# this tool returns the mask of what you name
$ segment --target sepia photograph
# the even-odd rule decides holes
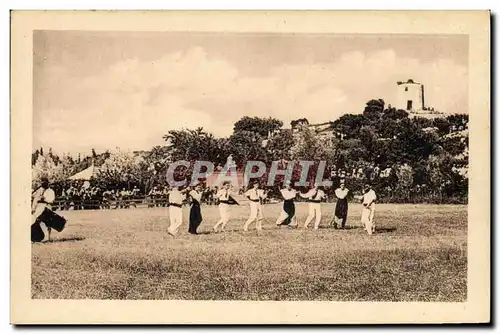
[[[331,29],[294,29],[299,17],[322,28],[327,13],[226,13],[172,13],[163,18],[167,28],[147,24],[118,28],[116,16],[104,24],[106,13],[18,13],[12,21],[29,25],[30,41],[17,49],[31,59],[29,73],[16,91],[32,97],[22,102],[27,123],[15,123],[16,103],[13,99],[13,162],[19,155],[19,184],[22,194],[11,199],[23,203],[18,222],[13,208],[13,225],[26,225],[12,234],[30,262],[21,280],[27,283],[22,297],[34,303],[74,302],[100,303],[130,301],[154,301],[189,302],[259,302],[282,310],[273,323],[290,323],[300,315],[301,302],[324,305],[363,304],[419,305],[420,320],[425,322],[425,311],[450,306],[470,311],[469,302],[482,298],[474,318],[453,318],[453,311],[431,321],[471,322],[489,319],[489,193],[478,203],[476,172],[489,182],[489,12],[410,13],[371,14],[394,25],[394,34],[383,24],[378,32],[365,27],[358,32],[340,29],[342,19],[363,22],[367,13],[328,13],[341,20]],[[291,23],[286,29],[229,29],[241,19],[249,27],[258,27],[258,19]],[[435,31],[400,31],[397,21],[409,22],[408,16],[418,23],[437,22]],[[454,32],[439,28],[440,14],[444,21],[463,18],[463,27]],[[188,22],[205,20],[205,28],[182,29],[183,14]],[[373,316],[351,315],[346,322],[373,323]],[[343,318],[333,316],[310,321],[343,323]],[[480,47],[473,41],[472,28],[479,30]],[[218,19],[227,18],[227,29],[219,29]],[[157,23],[162,13],[145,13]],[[129,12],[118,20],[126,26]],[[103,24],[88,25],[93,18]]]

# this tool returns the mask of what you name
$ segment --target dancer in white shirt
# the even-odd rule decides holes
[[[325,194],[323,190],[319,189],[319,185],[315,184],[313,188],[305,194],[299,193],[300,196],[308,199],[309,203],[309,214],[304,224],[304,228],[308,228],[309,223],[315,218],[314,229],[318,230],[322,215],[321,210],[321,201],[325,198]]]
[[[244,231],[248,231],[248,228],[251,223],[256,220],[256,227],[257,231],[261,231],[262,229],[263,212],[262,211],[262,202],[268,195],[261,189],[259,189],[259,185],[258,181],[253,183],[253,188],[247,191],[245,195],[250,201],[250,215],[248,219],[244,225]]]
[[[297,222],[295,214],[295,208],[294,199],[296,198],[297,192],[295,189],[291,188],[291,182],[287,181],[284,188],[280,190],[282,196],[284,200],[283,206],[283,210],[277,220],[276,223],[277,226],[288,226],[292,227],[297,225]],[[292,223],[293,220],[293,225]]]
[[[374,215],[375,211],[375,202],[377,198],[376,194],[369,184],[366,184],[363,189],[364,195],[356,197],[361,200],[363,206],[362,210],[361,221],[365,228],[365,229],[369,235],[372,235],[375,231]]]
[[[170,225],[167,232],[173,236],[177,235],[178,230],[182,223],[182,205],[185,197],[184,193],[180,191],[177,187],[173,187],[171,191],[169,192],[168,197],[169,209]]]
[[[229,206],[230,200],[230,193],[231,195],[230,187],[230,183],[226,181],[223,184],[222,188],[217,192],[216,197],[219,201],[219,206],[220,220],[214,225],[213,229],[214,233],[218,231],[218,227],[221,226],[221,231],[224,231],[225,227],[228,222],[230,218]]]
[[[51,209],[51,206],[55,200],[55,194],[54,190],[50,188],[49,181],[47,177],[41,177],[41,187],[36,190],[32,195],[32,210],[31,208],[32,218],[31,223],[34,224],[38,222],[38,219],[43,212],[44,212],[45,208]],[[50,242],[51,229],[45,222],[46,227],[48,232],[48,239]]]

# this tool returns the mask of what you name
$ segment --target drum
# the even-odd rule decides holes
[[[31,225],[31,241],[34,242],[41,242],[45,237],[45,235],[39,223],[37,222]]]
[[[47,208],[45,208],[41,215],[38,218],[38,220],[44,222],[47,226],[48,227],[52,228],[59,232],[61,232],[64,228],[66,223],[66,219]]]

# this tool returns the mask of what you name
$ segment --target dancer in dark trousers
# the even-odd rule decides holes
[[[297,225],[295,214],[295,207],[294,200],[297,194],[297,191],[291,188],[291,182],[287,181],[284,188],[280,190],[282,196],[284,200],[283,206],[283,210],[277,220],[276,223],[277,226],[288,226],[293,227]],[[293,220],[294,224],[291,224]]]
[[[188,232],[191,234],[198,234],[197,229],[202,221],[201,209],[200,206],[202,193],[200,185],[197,185],[190,193],[191,199],[192,199],[190,211],[189,224],[189,228]]]

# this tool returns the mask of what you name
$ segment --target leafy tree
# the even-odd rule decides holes
[[[299,118],[301,119],[293,120],[292,120],[290,124],[292,128],[294,128],[298,125],[309,125],[309,120],[308,122],[307,118]]]
[[[351,168],[359,162],[365,161],[368,154],[366,149],[361,143],[361,139],[347,139],[339,142],[336,163],[337,168]]]
[[[392,108],[391,108],[384,110],[382,117],[385,119],[389,119],[395,121],[400,120],[406,118],[408,118],[409,114],[405,110]]]
[[[52,158],[47,155],[40,155],[32,168],[32,187],[35,188],[40,185],[40,179],[43,177],[47,177],[51,183],[59,182],[65,180],[69,175],[66,174],[62,164],[56,165]]]
[[[377,120],[381,118],[383,114],[384,110],[385,103],[383,99],[372,99],[366,103],[365,110],[364,108],[363,114],[365,117],[371,120]]]
[[[284,159],[288,160],[291,159],[290,151],[294,144],[294,140],[292,132],[288,130],[282,130],[276,135],[271,138],[267,144],[266,148],[268,152],[270,159],[274,161]]]
[[[164,137],[168,144],[167,149],[168,154],[172,161],[183,160],[191,161],[202,160],[215,162],[215,161],[220,160],[220,141],[218,140],[210,133],[205,132],[202,127],[194,130],[185,129],[181,130],[171,130]]]
[[[351,139],[359,137],[360,131],[363,126],[368,124],[367,120],[364,115],[359,114],[355,115],[347,114],[342,116],[333,122],[332,126],[334,133],[338,134],[341,139]]]
[[[410,165],[404,164],[395,170],[398,180],[396,188],[400,196],[402,196],[405,201],[408,201],[410,198],[410,191],[412,187],[414,174],[413,169]]]
[[[170,148],[166,146],[156,146],[151,149],[151,151],[146,154],[145,161],[150,164],[155,163],[160,163],[165,165],[166,164],[171,161],[170,156]]]
[[[400,122],[401,121],[388,118],[382,118],[380,121],[375,124],[374,125],[375,128],[379,137],[381,138],[388,139],[393,139],[397,136],[400,131]]]
[[[80,153],[78,156],[78,158],[75,163],[75,168],[78,172],[79,171],[83,170],[91,166],[93,162],[93,160],[91,156],[84,156],[82,160]]]
[[[447,118],[436,118],[434,119],[433,120],[433,126],[437,128],[438,130],[438,134],[441,136],[445,135],[449,133],[450,133],[451,125],[451,124]]]
[[[32,153],[32,156],[31,165],[34,166],[37,160],[40,155],[40,153],[38,149],[36,151]]]
[[[245,166],[247,161],[252,160],[267,160],[267,153],[262,144],[264,137],[257,132],[247,131],[242,130],[232,133],[234,134],[230,136],[229,141],[230,151],[238,167],[241,168]]]
[[[450,128],[452,131],[456,131],[463,130],[467,128],[468,128],[469,117],[468,114],[454,114],[447,116],[446,120],[450,123]]]
[[[98,178],[106,183],[121,186],[127,186],[131,183],[139,183],[144,181],[143,172],[141,169],[141,165],[145,159],[141,157],[129,152],[118,151],[118,152],[111,154],[110,156],[99,169],[97,174]]]
[[[451,181],[449,179],[449,174],[451,171],[451,167],[450,165],[451,161],[450,156],[446,154],[440,155],[431,155],[427,161],[427,168],[426,170],[429,177],[429,182],[431,187],[431,191],[434,196],[442,202],[443,193],[445,189],[446,184]]]
[[[279,129],[283,126],[283,122],[277,119],[269,117],[267,118],[253,117],[245,116],[237,121],[234,125],[233,133],[237,133],[243,131],[256,133],[263,137],[267,137],[269,133],[273,133],[275,131]]]
[[[360,131],[359,137],[361,141],[361,145],[363,145],[367,151],[367,155],[364,159],[368,161],[373,161],[376,155],[378,143],[378,138],[376,130],[373,126],[363,126]]]
[[[109,151],[106,151],[102,153],[96,155],[96,157],[94,161],[94,165],[97,166],[101,166],[110,156],[111,155]]]
[[[467,147],[467,143],[463,138],[459,137],[452,137],[450,138],[442,138],[440,141],[443,150],[447,152],[453,156],[457,156],[461,154],[465,151]]]
[[[71,176],[75,174],[80,171],[75,163],[74,159],[69,155],[63,155],[62,160],[61,158],[61,163],[63,171],[63,174],[66,175],[66,178]]]
[[[395,141],[394,146],[395,150],[400,154],[399,159],[403,162],[413,163],[422,159],[426,159],[438,149],[438,137],[436,133],[430,132],[425,132],[420,129],[417,124],[413,123],[411,119],[401,121],[400,126],[400,130]]]
[[[298,133],[295,139],[295,143],[291,149],[291,158],[295,160],[322,161],[326,161],[331,164],[335,163],[337,152],[338,140],[334,137],[319,137],[314,134],[314,132],[309,129],[305,129]]]
[[[420,117],[415,117],[412,122],[418,129],[422,129],[432,127],[433,125],[433,123],[431,119]]]

